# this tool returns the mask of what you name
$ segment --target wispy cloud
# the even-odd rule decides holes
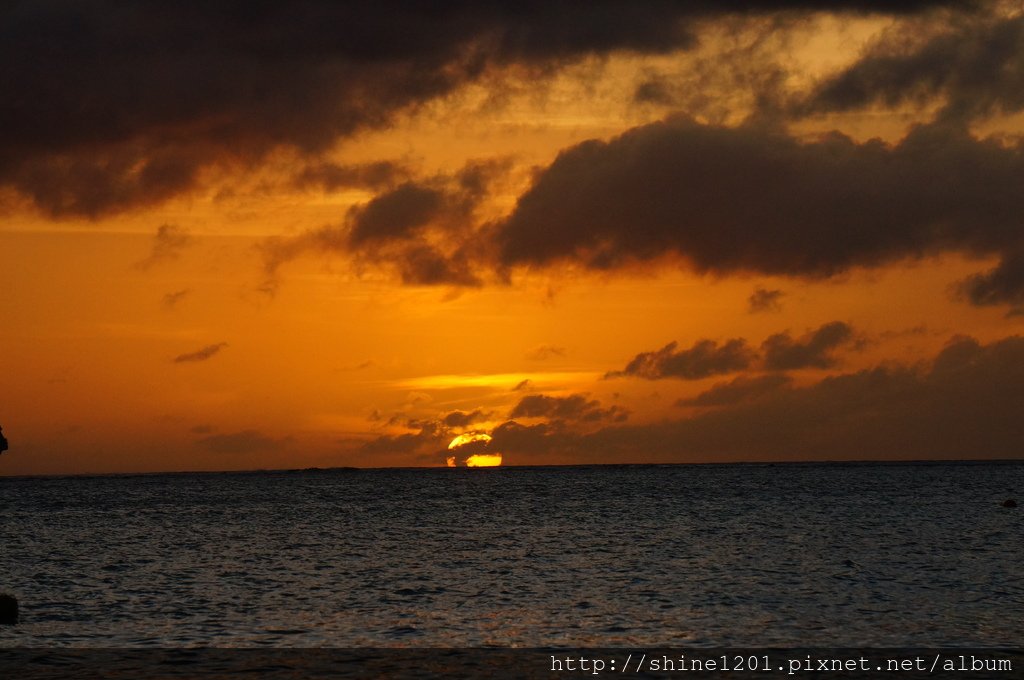
[[[229,343],[223,342],[218,343],[206,346],[196,351],[179,355],[172,360],[173,363],[178,363],[199,362],[208,360],[218,354],[222,348],[226,347]]]
[[[538,361],[542,361],[553,358],[564,358],[568,352],[565,347],[555,345],[543,344],[532,349],[526,354],[526,358]]]
[[[168,293],[163,296],[161,300],[161,306],[166,310],[172,310],[187,296],[191,293],[191,289],[184,289]]]
[[[783,291],[779,290],[770,290],[758,286],[748,298],[748,312],[752,313],[767,312],[778,312],[782,310],[781,299],[784,295]]]
[[[164,224],[157,228],[149,255],[135,264],[138,269],[147,270],[159,263],[178,258],[182,250],[189,246],[193,243],[193,239],[187,230],[179,226],[171,224]]]

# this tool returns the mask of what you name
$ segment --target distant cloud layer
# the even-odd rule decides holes
[[[271,438],[255,430],[245,430],[233,433],[212,435],[199,439],[197,443],[201,447],[217,454],[233,455],[264,452],[271,452],[281,450],[285,441]]]
[[[393,161],[380,161],[362,164],[347,165],[318,161],[308,165],[294,177],[295,185],[302,188],[317,187],[325,191],[356,188],[367,189],[380,189],[395,185],[401,181],[410,179],[411,172],[400,164]]]
[[[750,377],[741,375],[727,382],[714,384],[711,388],[692,399],[682,399],[677,402],[677,406],[702,406],[702,407],[731,405],[760,398],[788,386],[792,383],[792,379],[783,374],[774,373]]]
[[[695,460],[894,459],[976,458],[980,455],[993,458],[1018,458],[1024,434],[1024,419],[1020,418],[1021,390],[1024,385],[1024,338],[1014,336],[986,345],[966,336],[954,339],[927,367],[916,368],[891,364],[826,378],[807,387],[791,388],[754,379],[715,388],[697,401],[717,407],[700,415],[674,421],[605,428],[587,433],[552,428],[545,424],[526,426],[511,421],[495,428],[493,446],[503,451],[508,459],[534,463],[556,454],[584,462],[609,462],[636,458],[635,451],[643,451],[650,463]],[[749,388],[761,394],[751,399]]]
[[[523,396],[508,413],[507,418],[490,429],[489,451],[502,453],[509,464],[544,464],[553,460],[592,463],[631,461],[658,462],[765,460],[878,459],[1019,458],[1020,441],[1024,441],[1024,419],[1019,418],[1024,380],[1024,338],[1015,335],[985,345],[968,336],[957,336],[928,361],[908,366],[892,362],[851,372],[834,374],[800,387],[782,373],[743,374],[713,386],[691,399],[680,400],[676,406],[697,408],[687,417],[626,425],[629,413],[617,405],[606,406],[584,394]],[[442,464],[454,433],[485,415],[453,412],[439,418],[404,422],[411,432],[381,435],[354,446],[357,454],[405,454],[425,463]],[[812,342],[820,330],[806,335]]]

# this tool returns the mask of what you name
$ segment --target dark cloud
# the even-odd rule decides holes
[[[404,426],[408,426],[411,421],[406,414],[402,412],[398,412],[393,414],[385,420],[385,424],[388,426],[395,426],[399,425]],[[383,414],[375,410],[375,411],[380,417],[376,420],[383,420]],[[374,420],[371,413],[371,420]]]
[[[938,118],[963,121],[1002,112],[1015,112],[1024,109],[1024,16],[1005,17],[993,12],[966,16],[955,12],[944,20],[930,23],[912,22],[891,31],[850,67],[823,82],[803,108],[806,113],[859,109],[880,104],[893,108],[906,103],[925,105],[937,100],[943,102]],[[999,8],[995,2],[990,7]]]
[[[357,250],[386,245],[393,242],[415,241],[414,237],[426,227],[430,226],[449,231],[469,228],[473,212],[493,181],[508,171],[510,164],[506,159],[471,161],[452,176],[439,175],[425,180],[405,182],[376,196],[368,202],[350,209],[346,217],[345,238],[350,249]]]
[[[636,459],[636,451],[644,451],[648,462],[721,461],[730,460],[939,459],[1019,458],[1024,434],[1024,338],[1014,336],[986,345],[965,337],[955,339],[926,367],[885,366],[829,377],[808,387],[778,390],[752,401],[744,401],[688,419],[644,425],[609,427],[586,434],[546,426],[529,428],[510,423],[499,427],[493,433],[502,450],[524,463],[541,461],[553,455],[571,456],[580,462],[611,462]]]
[[[210,345],[194,352],[182,354],[175,357],[172,361],[176,363],[199,362],[208,360],[220,352],[221,349],[227,346],[227,342],[222,342]]]
[[[493,226],[491,234],[502,266],[542,266],[572,260],[593,268],[606,268],[678,254],[703,273],[753,272],[808,277],[829,276],[855,266],[876,266],[896,259],[955,249],[987,254],[1016,248],[1024,238],[1019,215],[1024,214],[1024,149],[976,139],[960,127],[941,125],[919,126],[892,147],[877,140],[858,143],[836,132],[812,142],[801,142],[775,128],[752,124],[735,128],[702,125],[681,117],[633,129],[609,142],[590,140],[564,151],[536,179],[507,219]]]
[[[674,103],[675,99],[670,86],[662,76],[655,75],[639,83],[634,91],[633,98],[637,103],[667,105]]]
[[[730,381],[716,384],[693,399],[681,399],[675,403],[679,406],[717,406],[732,405],[760,398],[789,386],[792,382],[791,378],[782,374],[769,374],[751,377],[739,376]]]
[[[532,425],[524,425],[511,420],[498,426],[491,432],[493,449],[501,452],[507,456],[511,454],[524,462],[544,463],[548,454],[554,451],[564,453],[577,451],[580,445],[581,435],[552,423],[540,423]]]
[[[445,457],[452,456],[456,458],[457,463],[463,463],[469,457],[474,455],[500,453],[493,445],[491,440],[483,439],[479,439],[459,444],[444,451]]]
[[[938,335],[942,335],[942,333],[931,330],[926,324],[920,324],[912,327],[896,330],[885,331],[879,334],[879,338],[885,340],[917,336],[923,336],[931,334]]]
[[[518,383],[513,387],[512,391],[516,392],[521,391],[528,391],[533,389],[533,382],[529,379],[524,379]]]
[[[447,427],[452,428],[464,428],[474,423],[484,421],[490,418],[491,414],[478,409],[469,412],[457,411],[453,411],[445,415],[442,419],[443,424]]]
[[[183,139],[179,145],[156,141],[144,146],[129,140],[106,143],[101,140],[80,140],[67,150],[52,150],[47,144],[20,153],[23,144],[13,144],[0,151],[0,186],[7,184],[28,198],[49,217],[82,216],[95,218],[107,213],[163,201],[194,186],[201,167],[210,162],[204,149]],[[0,149],[5,143],[10,130],[3,131],[0,123]],[[8,117],[3,114],[21,107],[0,107],[0,121]],[[59,143],[62,134],[54,134],[54,144]],[[45,81],[47,75],[36,74]],[[54,82],[49,87],[61,87]],[[25,121],[13,121],[20,126]],[[63,113],[46,117],[60,117]]]
[[[779,371],[806,368],[828,368],[836,365],[835,350],[844,344],[859,347],[860,341],[855,336],[853,328],[844,322],[836,321],[825,324],[795,340],[788,332],[772,334],[761,343],[760,352],[752,349],[745,338],[736,338],[720,343],[706,339],[700,340],[688,349],[677,350],[677,343],[673,342],[658,350],[637,354],[623,370],[608,372],[604,378],[638,377],[654,380],[669,378],[697,380],[717,375],[740,371],[759,365],[766,370]]]
[[[392,190],[376,197],[366,204],[352,209],[348,216],[349,225],[348,240],[352,246],[357,247],[366,242],[397,240],[408,238],[413,231],[424,226],[439,216],[444,206],[444,196],[441,191],[408,182]]]
[[[136,267],[143,270],[147,270],[156,264],[164,261],[176,259],[182,251],[193,243],[193,239],[187,230],[179,226],[171,224],[162,224],[156,231],[150,253],[146,258],[136,263]]]
[[[442,424],[430,421],[411,422],[409,427],[417,427],[417,431],[395,435],[383,435],[362,443],[359,448],[362,453],[371,454],[382,453],[391,454],[395,453],[408,454],[430,454],[446,447],[451,438],[451,434]]]
[[[492,183],[507,172],[510,166],[507,159],[472,161],[456,173],[402,183],[349,210],[340,224],[329,225],[288,238],[274,237],[261,243],[267,290],[273,291],[277,282],[277,273],[282,265],[307,253],[337,253],[350,255],[361,261],[392,268],[403,282],[412,285],[450,285],[468,287],[481,285],[481,280],[471,265],[474,256],[466,249],[476,247],[468,235],[474,225],[474,211]],[[446,238],[430,238],[440,235]]]
[[[344,165],[328,162],[319,162],[310,164],[295,177],[295,184],[300,187],[317,187],[326,191],[351,188],[366,189],[381,189],[390,187],[411,179],[412,173],[409,169],[393,161],[379,161],[370,163],[351,165]]]
[[[781,311],[781,299],[784,295],[783,291],[775,289],[769,290],[758,286],[748,298],[748,310],[750,313],[769,312],[776,312]]]
[[[599,401],[589,399],[583,394],[574,394],[564,397],[554,397],[542,394],[523,396],[509,414],[509,419],[522,418],[543,418],[551,420],[587,422],[609,421],[620,422],[628,418],[629,412],[618,406],[602,408]]]
[[[273,439],[255,430],[246,430],[233,433],[211,435],[197,440],[198,445],[214,453],[231,455],[261,452],[272,452],[281,450],[286,442],[286,440]]]
[[[837,321],[825,324],[813,331],[807,333],[798,339],[794,339],[787,333],[778,333],[767,338],[761,346],[765,368],[769,370],[786,370],[808,368],[828,368],[837,364],[833,353],[835,349],[854,340],[853,330],[848,324]]]
[[[640,353],[630,361],[622,371],[609,372],[605,377],[610,378],[632,376],[655,380],[665,378],[678,378],[688,380],[695,380],[749,368],[756,358],[756,354],[742,338],[735,338],[720,344],[711,340],[700,340],[688,349],[677,351],[677,342],[672,342],[657,351]]]
[[[761,13],[787,9],[821,9],[821,2],[732,0],[677,2],[646,0],[625,3],[609,0],[580,3],[459,1],[436,4],[397,0],[346,2],[307,0],[293,3],[201,2],[139,2],[44,0],[28,3],[5,3],[0,10],[0,87],[6,104],[0,108],[0,182],[18,189],[51,215],[96,215],[162,200],[196,185],[201,170],[216,164],[251,165],[282,145],[316,156],[341,137],[388,124],[394,116],[508,65],[537,71],[585,56],[620,50],[658,53],[692,45],[691,20],[733,12]],[[912,2],[840,0],[828,4],[829,11],[913,12],[948,2],[923,0]]]
[[[467,260],[457,256],[448,256],[436,248],[428,245],[417,245],[403,249],[398,256],[398,269],[402,282],[409,285],[423,285],[427,286],[448,285],[467,287],[480,286],[482,282],[474,272]]]
[[[971,276],[959,285],[960,294],[973,304],[980,306],[1010,304],[1018,307],[1024,304],[1024,249],[1005,254],[995,269]]]

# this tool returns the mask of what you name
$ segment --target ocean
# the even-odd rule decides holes
[[[185,647],[686,647],[801,646],[805,647],[1021,646],[1024,615],[1024,509],[1000,507],[1004,499],[1024,496],[1024,463],[865,463],[334,470],[0,478],[0,591],[16,595],[22,608],[20,625],[0,627],[0,647],[180,648]]]

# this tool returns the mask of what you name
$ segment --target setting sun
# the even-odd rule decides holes
[[[456,453],[447,457],[446,462],[448,467],[458,467],[460,458],[464,459],[462,465],[468,467],[496,467],[502,464],[502,454],[491,450],[492,437],[485,433],[477,432],[459,434],[449,443],[448,450]]]
[[[491,436],[485,433],[467,433],[456,436],[448,446],[448,450],[454,450],[472,443],[481,442],[485,445],[490,443],[491,439]]]
[[[502,465],[502,454],[475,454],[466,459],[466,467],[494,467]]]

